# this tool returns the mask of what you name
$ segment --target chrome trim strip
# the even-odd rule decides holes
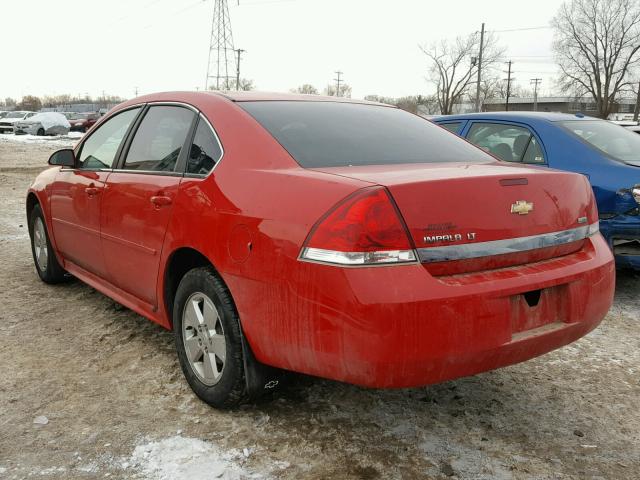
[[[500,240],[434,247],[418,248],[418,255],[421,263],[429,263],[467,259],[521,252],[543,248],[562,245],[587,238],[598,231],[598,223],[591,224],[567,230],[537,235]]]

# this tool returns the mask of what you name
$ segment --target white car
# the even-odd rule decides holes
[[[14,134],[28,134],[40,136],[49,135],[66,135],[70,129],[70,123],[63,114],[54,112],[46,112],[42,113],[38,113],[26,119],[15,122],[14,129]]]
[[[626,126],[624,127],[634,132],[640,134],[640,125],[636,124],[632,125]]]
[[[35,112],[21,111],[12,111],[7,113],[5,117],[0,119],[0,133],[10,133],[14,132],[14,124],[19,121],[24,120],[33,116],[37,114]]]

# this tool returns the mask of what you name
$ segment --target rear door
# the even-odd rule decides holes
[[[100,236],[100,214],[103,201],[105,183],[110,173],[123,141],[130,127],[141,110],[140,106],[117,114],[105,122],[82,143],[77,154],[77,163],[75,168],[62,168],[57,175],[51,187],[50,196],[53,234],[58,248],[64,258],[78,265],[84,269],[103,278],[107,277]]]
[[[124,149],[118,168],[114,170],[107,181],[101,217],[101,231],[103,251],[111,281],[120,288],[152,306],[156,306],[156,292],[157,276],[161,252],[167,226],[172,213],[173,202],[182,179],[187,157],[186,143],[190,141],[195,124],[196,112],[189,107],[175,104],[153,104],[148,107]]]
[[[531,129],[526,125],[501,122],[473,121],[465,134],[467,140],[504,161],[540,165],[546,165],[546,160],[541,142]]]

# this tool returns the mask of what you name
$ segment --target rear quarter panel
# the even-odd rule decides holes
[[[302,169],[272,137],[246,113],[230,101],[215,98],[200,107],[219,135],[224,151],[223,159],[206,179],[184,178],[177,198],[162,253],[161,271],[165,271],[170,255],[181,247],[190,247],[200,252],[210,260],[230,289],[241,319],[243,330],[257,358],[265,363],[282,364],[282,355],[294,360],[301,354],[294,344],[289,351],[284,347],[292,329],[290,312],[284,311],[295,302],[296,289],[292,285],[304,269],[304,264],[297,260],[302,245],[314,223],[332,206],[356,190],[370,184],[364,182]],[[166,324],[170,325],[171,312],[165,312]],[[158,295],[164,295],[159,286]]]

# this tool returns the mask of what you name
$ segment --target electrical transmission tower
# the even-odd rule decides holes
[[[205,89],[206,90],[211,86],[218,90],[223,89],[230,89],[231,83],[235,79],[237,69],[233,39],[227,0],[214,0],[214,10],[212,24],[209,56]]]

